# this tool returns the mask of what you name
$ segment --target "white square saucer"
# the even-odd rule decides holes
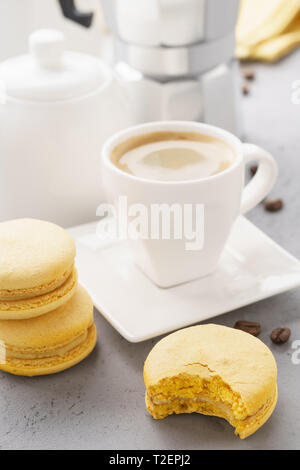
[[[230,311],[296,287],[300,285],[300,262],[284,250],[244,217],[240,217],[235,224],[229,240],[221,258],[218,269],[214,274],[185,284],[167,289],[162,289],[153,284],[133,263],[126,242],[106,243],[96,237],[96,222],[68,229],[74,239],[77,247],[77,256],[76,260],[80,282],[89,292],[97,309],[125,339],[131,342],[140,342]]]

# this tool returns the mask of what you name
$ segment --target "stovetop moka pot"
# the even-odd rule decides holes
[[[236,75],[234,61],[235,39],[234,33],[240,0],[101,0],[102,5],[107,23],[113,35],[115,50],[115,66],[120,79],[129,92],[133,105],[136,110],[137,122],[158,119],[184,119],[205,121],[225,128],[235,133],[239,133],[236,108],[237,96]],[[74,0],[58,0],[65,16],[87,27],[92,23],[93,13],[82,13],[75,8]],[[154,100],[153,112],[149,108],[149,97],[152,104]],[[186,106],[181,105],[185,100]]]

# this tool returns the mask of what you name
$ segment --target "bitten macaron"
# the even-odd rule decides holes
[[[146,360],[144,368],[144,377],[146,388],[146,406],[150,414],[156,419],[164,418],[170,414],[189,413],[195,412],[223,418],[235,427],[235,432],[243,439],[249,436],[259,429],[270,417],[276,405],[277,399],[277,368],[275,360],[269,348],[257,338],[245,332],[219,325],[207,324],[183,329],[169,335],[157,343],[150,352]]]
[[[52,374],[67,369],[81,361],[93,350],[97,340],[97,332],[93,317],[93,304],[89,295],[82,286],[78,285],[73,296],[68,302],[51,312],[37,317],[24,320],[0,320],[0,370],[18,375],[29,376]]]
[[[0,223],[0,320],[26,319],[44,314],[61,306],[71,298],[75,290],[77,282],[77,274],[74,264],[76,250],[74,242],[69,234],[62,228],[52,223],[34,219],[18,219]]]

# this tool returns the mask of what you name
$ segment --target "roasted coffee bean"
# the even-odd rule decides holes
[[[242,89],[243,96],[244,95],[248,95],[250,91],[250,90],[247,84],[243,84]]]
[[[258,336],[259,335],[261,331],[261,327],[260,323],[256,322],[246,321],[237,321],[234,326],[235,329],[239,329],[248,333],[254,336]]]
[[[282,344],[286,343],[289,339],[291,334],[291,330],[288,328],[277,328],[273,330],[270,336],[272,341],[277,344]]]
[[[243,77],[247,80],[250,80],[251,81],[255,79],[255,74],[254,70],[249,68],[246,68],[242,70]]]
[[[250,172],[253,177],[256,173],[258,168],[258,166],[256,165],[252,165],[250,168]]]
[[[281,210],[283,207],[283,201],[280,199],[266,199],[264,203],[265,210],[269,211],[270,212],[275,212]]]

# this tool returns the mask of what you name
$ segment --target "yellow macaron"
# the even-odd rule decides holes
[[[53,311],[41,316],[24,320],[0,320],[0,370],[19,375],[30,376],[52,374],[66,369],[80,362],[93,350],[97,340],[97,333],[93,317],[93,304],[89,295],[82,286],[78,285],[72,298],[62,306]]]
[[[190,413],[195,412],[224,418],[235,428],[235,432],[243,439],[249,436],[262,426],[271,415],[276,405],[277,399],[277,368],[275,360],[271,352],[264,343],[249,334],[242,331],[218,325],[209,324],[187,328],[176,332],[166,337],[157,343],[147,357],[144,368],[144,377],[146,388],[146,406],[150,414],[157,419],[163,418],[173,413]]]
[[[69,234],[63,228],[51,223],[34,219],[17,219],[0,223],[0,319],[22,319],[29,318],[44,314],[58,307],[69,300],[73,294],[77,283],[77,274],[73,264],[76,252],[75,245]]]

